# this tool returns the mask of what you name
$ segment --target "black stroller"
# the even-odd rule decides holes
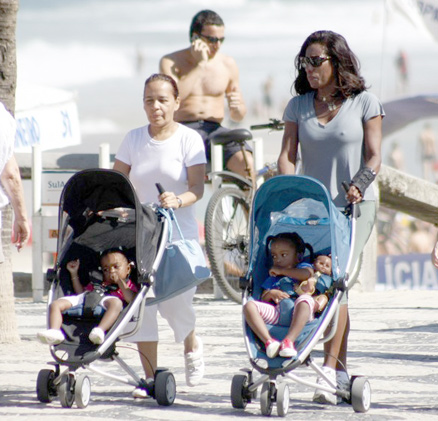
[[[153,204],[141,205],[128,178],[116,171],[92,169],[78,172],[66,183],[60,199],[57,257],[53,269],[48,270],[47,279],[51,284],[48,297],[48,306],[56,299],[74,293],[66,267],[68,261],[79,258],[82,262],[79,271],[81,281],[84,285],[99,280],[99,252],[114,247],[123,247],[129,260],[135,264],[130,279],[137,284],[138,292],[134,299],[122,312],[113,326],[107,333],[101,346],[91,343],[88,337],[91,330],[98,322],[92,311],[88,311],[86,302],[82,316],[64,313],[62,329],[66,338],[64,342],[50,347],[54,369],[41,369],[37,379],[37,396],[39,401],[49,403],[58,395],[63,407],[72,407],[73,403],[82,409],[88,405],[91,390],[89,377],[85,374],[76,374],[77,369],[84,368],[120,382],[142,388],[162,406],[173,405],[176,393],[176,386],[173,374],[165,368],[157,369],[153,382],[148,383],[137,375],[120,357],[116,349],[116,341],[133,335],[141,325],[148,292],[154,284],[156,273],[163,255],[168,237],[169,222],[160,212],[160,208]],[[118,363],[130,378],[115,376],[93,366],[93,362],[99,359]]]

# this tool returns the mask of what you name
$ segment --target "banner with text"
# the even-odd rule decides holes
[[[409,254],[405,255],[383,255],[378,257],[377,266],[377,282],[376,289],[438,289],[438,269],[433,266],[430,254]]]

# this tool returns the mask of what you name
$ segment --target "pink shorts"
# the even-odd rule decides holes
[[[256,306],[260,315],[265,323],[268,324],[274,325],[278,324],[280,315],[279,304],[275,305],[261,301],[254,300],[253,302]],[[305,294],[298,297],[295,301],[295,306],[302,302],[306,302],[310,308],[310,312],[308,322],[312,321],[314,318],[315,306],[315,302],[312,296]]]

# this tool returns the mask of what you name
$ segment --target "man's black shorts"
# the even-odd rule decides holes
[[[206,152],[207,161],[210,162],[211,160],[211,144],[210,139],[212,135],[229,131],[230,129],[221,126],[220,123],[211,121],[203,120],[199,120],[195,121],[181,121],[180,123],[188,127],[193,129],[199,133],[204,141]],[[231,142],[223,146],[223,161],[225,166],[230,158],[236,153],[240,150],[240,146],[235,142]],[[245,150],[252,153],[252,149],[245,141]]]

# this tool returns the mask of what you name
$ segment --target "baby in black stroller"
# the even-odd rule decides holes
[[[108,249],[100,254],[100,267],[103,274],[103,281],[99,283],[91,281],[86,286],[82,285],[79,275],[80,260],[76,259],[68,262],[65,267],[70,274],[71,281],[75,294],[62,297],[52,302],[49,307],[49,324],[50,328],[37,334],[38,339],[43,343],[54,345],[64,342],[65,336],[61,329],[63,318],[63,313],[67,312],[71,315],[82,316],[89,311],[96,317],[102,316],[97,326],[92,329],[89,335],[90,342],[99,345],[104,342],[105,332],[111,328],[126,305],[131,302],[138,291],[137,287],[129,278],[132,263],[129,262],[121,247]]]

